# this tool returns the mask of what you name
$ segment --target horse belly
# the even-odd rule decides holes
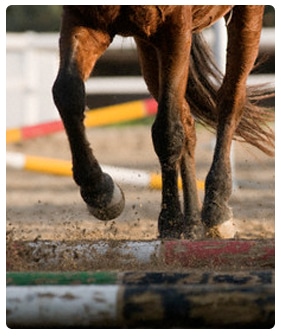
[[[211,6],[205,5],[206,6],[195,5],[193,6],[192,7],[192,31],[195,32],[199,32],[206,28],[210,26],[214,23],[219,19],[225,15],[231,10],[233,6],[229,5],[223,5],[219,6],[215,5]]]
[[[115,27],[118,34],[125,36],[133,35],[142,36],[148,37],[154,34],[162,23],[164,22],[166,17],[171,14],[176,6],[165,6],[143,5],[132,5],[128,6],[121,6],[120,16],[117,20]]]

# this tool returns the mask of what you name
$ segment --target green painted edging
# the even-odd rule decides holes
[[[19,286],[34,285],[42,285],[46,284],[51,285],[64,285],[87,284],[115,284],[117,281],[117,273],[105,272],[38,272],[34,273],[20,272],[8,272],[6,275],[6,286],[13,285]]]
[[[61,285],[111,285],[140,286],[163,285],[175,285],[179,286],[184,285],[199,285],[203,286],[216,285],[236,285],[240,286],[273,285],[275,280],[275,272],[272,270],[253,271],[227,272],[168,272],[80,272],[18,272],[7,272],[6,279],[7,286]]]

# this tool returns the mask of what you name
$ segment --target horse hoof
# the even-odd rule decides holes
[[[112,198],[109,204],[105,206],[101,207],[94,207],[88,204],[87,205],[89,212],[95,217],[100,220],[106,221],[114,219],[119,216],[122,212],[124,208],[125,204],[125,199],[124,194],[121,188],[116,184],[114,184],[114,188]]]
[[[183,214],[179,211],[174,212],[174,214],[170,211],[166,209],[162,209],[158,220],[159,239],[180,239],[181,236],[183,232],[184,224],[184,218]]]
[[[237,230],[234,223],[232,218],[223,223],[216,225],[215,225],[211,227],[206,230],[206,237],[211,238],[231,239],[234,238],[237,233]]]

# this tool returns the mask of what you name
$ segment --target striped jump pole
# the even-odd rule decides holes
[[[199,241],[179,240],[163,241],[159,240],[145,241],[114,241],[114,245],[109,241],[92,241],[74,242],[52,241],[36,241],[32,242],[24,241],[16,241],[8,248],[13,252],[10,258],[7,251],[7,267],[9,270],[9,259],[13,259],[15,255],[22,259],[25,254],[24,251],[36,261],[36,266],[46,269],[60,268],[64,260],[71,260],[77,269],[82,266],[88,265],[93,269],[120,269],[141,267],[138,269],[155,269],[171,267],[176,267],[192,269],[225,270],[274,269],[275,265],[275,246],[274,239],[267,239],[265,240],[203,240]],[[32,260],[27,261],[32,265]]]
[[[72,165],[70,161],[49,158],[25,155],[21,153],[11,152],[6,152],[6,166],[15,169],[32,171],[40,173],[51,174],[65,176],[72,176]],[[117,183],[138,186],[148,187],[154,189],[161,189],[162,183],[160,174],[147,172],[143,170],[131,169],[119,167],[114,167],[106,165],[101,165],[102,169],[110,175]],[[204,189],[204,182],[198,180],[197,185],[198,189]],[[182,188],[182,183],[179,179],[179,187]]]
[[[86,111],[86,115],[84,123],[86,127],[95,127],[109,125],[129,121],[140,119],[156,114],[157,110],[157,102],[153,99],[146,99],[114,105]],[[6,132],[6,143],[16,142],[57,132],[63,130],[64,128],[61,120],[31,126],[27,126],[20,128],[8,129]]]
[[[218,328],[270,328],[275,325],[274,271],[249,271],[236,273],[200,272],[195,273],[157,272],[94,273],[13,273],[7,273],[6,308],[6,314],[7,326],[11,328],[77,328],[82,327],[105,328]]]

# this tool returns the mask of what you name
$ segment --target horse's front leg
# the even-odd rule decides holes
[[[60,66],[58,74],[53,87],[53,97],[63,122],[69,141],[72,157],[74,179],[80,187],[81,195],[93,215],[102,220],[108,220],[117,217],[122,211],[124,207],[124,197],[122,191],[113,181],[110,176],[102,172],[100,165],[94,156],[86,137],[84,124],[85,94],[84,82],[88,77],[96,61],[108,46],[111,40],[109,35],[76,25],[71,25],[70,16],[65,16],[62,23],[60,42]]]

